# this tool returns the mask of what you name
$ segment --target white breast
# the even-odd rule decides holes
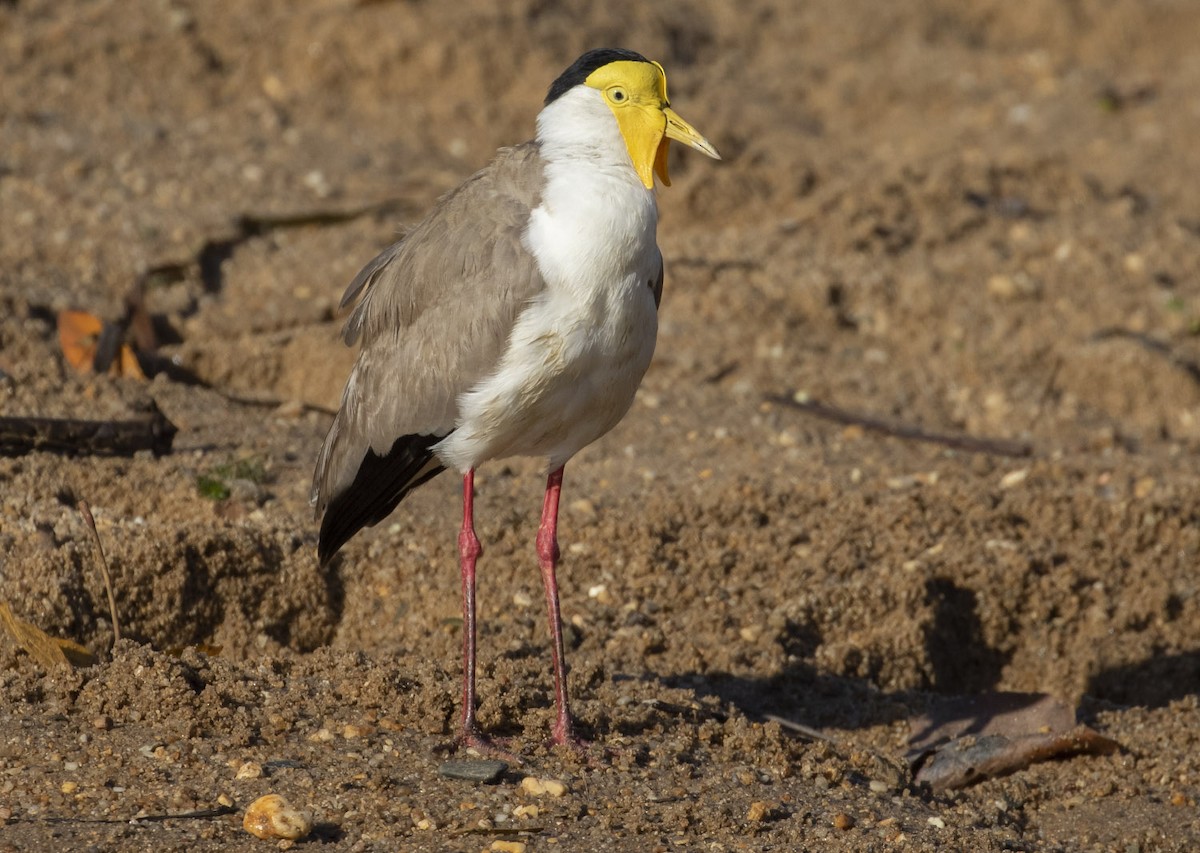
[[[457,429],[434,448],[443,462],[462,471],[491,459],[515,455],[545,457],[554,469],[616,425],[628,410],[653,354],[658,318],[652,289],[662,261],[655,240],[657,208],[654,196],[638,179],[607,106],[594,116],[611,126],[611,135],[590,133],[582,157],[576,144],[557,145],[544,128],[546,114],[566,100],[573,108],[569,93],[543,112],[538,127],[548,171],[542,205],[533,212],[523,244],[535,257],[548,287],[518,320],[498,369],[460,398]]]

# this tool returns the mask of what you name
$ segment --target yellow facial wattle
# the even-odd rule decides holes
[[[689,124],[669,107],[665,71],[657,62],[622,61],[607,64],[593,72],[585,81],[586,85],[601,91],[616,119],[634,168],[644,185],[653,190],[655,172],[665,185],[670,186],[668,167],[669,140],[674,139],[717,159],[721,159],[715,148]]]

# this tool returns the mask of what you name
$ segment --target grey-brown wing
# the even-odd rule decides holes
[[[432,443],[454,429],[458,396],[491,371],[500,359],[518,315],[545,286],[534,260],[521,243],[531,210],[538,205],[544,180],[542,162],[534,142],[500,151],[494,161],[440,201],[424,220],[368,264],[349,286],[342,304],[360,299],[344,329],[347,344],[361,340],[362,349],[345,388],[340,408],[318,458],[311,497],[319,516],[335,501],[353,516],[356,506],[374,507],[347,522],[354,530],[385,517],[409,489],[431,476]],[[363,471],[364,464],[388,470]]]

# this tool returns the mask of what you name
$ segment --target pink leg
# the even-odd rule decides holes
[[[545,591],[551,632],[557,714],[552,736],[553,743],[577,746],[581,743],[574,730],[574,724],[569,707],[563,637],[556,571],[556,566],[560,555],[557,539],[558,510],[564,469],[560,467],[548,475],[540,527],[537,536],[536,543],[543,583]]]
[[[463,706],[461,740],[467,746],[486,746],[486,738],[482,735],[476,720],[476,693],[475,686],[476,664],[476,563],[483,550],[473,528],[474,469],[468,469],[463,480],[463,521],[458,541],[460,557],[463,610]]]

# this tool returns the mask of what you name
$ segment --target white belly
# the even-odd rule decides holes
[[[653,354],[657,330],[657,309],[651,284],[657,280],[662,261],[655,242],[657,211],[653,196],[638,183],[604,176],[569,174],[558,185],[552,176],[543,205],[532,215],[525,242],[537,259],[548,289],[517,320],[507,350],[496,370],[459,398],[456,429],[434,448],[442,462],[463,472],[488,460],[513,456],[546,457],[553,470],[608,431],[626,414]]]
[[[551,469],[566,463],[574,454],[610,430],[626,414],[653,354],[658,323],[652,292],[643,280],[631,283],[622,300],[609,306],[577,306],[554,297],[532,307],[515,327],[511,346],[497,371],[460,399],[460,414],[455,431],[434,448],[443,462],[463,471],[488,460],[513,456],[547,457]]]

